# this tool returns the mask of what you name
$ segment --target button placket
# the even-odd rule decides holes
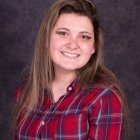
[[[67,90],[72,91],[72,87],[71,86],[67,88],[69,89]]]

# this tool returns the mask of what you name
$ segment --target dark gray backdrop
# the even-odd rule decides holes
[[[0,0],[0,140],[9,140],[13,138],[8,138],[9,132],[9,120],[11,115],[11,111],[13,104],[13,99],[15,95],[15,90],[19,85],[23,74],[25,69],[30,65],[31,59],[33,52],[33,43],[35,40],[38,29],[42,18],[45,12],[48,8],[55,0],[11,0]],[[102,25],[105,31],[105,43],[104,47],[105,53],[105,59],[106,63],[110,68],[117,76],[120,80],[123,86],[127,96],[130,110],[134,121],[133,125],[134,129],[134,135],[133,139],[136,140],[140,139],[140,99],[139,95],[140,87],[140,68],[139,63],[140,57],[139,52],[140,54],[140,25],[140,12],[138,12],[140,7],[140,0],[96,0],[96,2],[98,9]]]

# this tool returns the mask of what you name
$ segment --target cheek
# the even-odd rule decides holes
[[[57,50],[55,49],[60,49],[63,44],[63,43],[60,39],[56,38],[52,38],[50,41],[50,49],[52,49],[52,51]]]
[[[94,54],[95,52],[95,47],[93,46],[91,50],[91,54]]]
[[[50,42],[50,55],[52,60],[55,55],[55,52],[57,47],[56,46],[56,41],[53,39],[51,39]]]
[[[87,47],[90,49],[87,49],[87,55],[89,55],[89,56],[95,53],[95,47],[94,46],[92,47]]]
[[[51,38],[50,43],[50,49],[51,51],[54,47],[55,49],[56,43],[57,42],[55,38]]]
[[[95,53],[95,50],[94,41],[92,41],[90,42],[85,44],[81,44],[82,47],[80,48],[83,48],[83,52],[85,52],[85,54],[90,56],[91,55]]]

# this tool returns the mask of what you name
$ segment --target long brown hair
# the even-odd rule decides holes
[[[77,71],[77,79],[82,89],[83,88],[87,88],[91,86],[99,85],[104,86],[111,85],[111,84],[115,86],[117,90],[117,95],[120,101],[124,107],[124,111],[126,119],[125,119],[128,123],[128,110],[127,106],[126,99],[119,85],[119,83],[114,74],[104,65],[103,58],[102,45],[103,47],[103,32],[98,19],[96,7],[93,1],[91,0],[57,0],[50,8],[47,14],[44,18],[39,30],[39,31],[35,45],[35,50],[29,75],[23,87],[19,97],[17,101],[17,104],[15,110],[16,111],[15,116],[15,121],[17,120],[25,107],[29,110],[33,110],[37,108],[38,103],[41,104],[43,103],[45,97],[44,92],[45,87],[50,93],[51,91],[51,84],[55,76],[53,64],[51,59],[50,58],[50,50],[49,46],[50,42],[50,36],[53,29],[60,15],[64,13],[75,13],[79,15],[83,15],[88,17],[92,23],[94,28],[95,39],[95,43],[96,51],[91,57],[89,61],[85,66],[78,70]],[[127,126],[125,127],[129,127],[127,122]]]

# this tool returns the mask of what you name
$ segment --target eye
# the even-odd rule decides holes
[[[68,33],[65,31],[56,31],[57,34],[60,35],[64,36],[68,36]]]
[[[81,38],[84,40],[90,40],[92,37],[88,35],[81,35]]]

